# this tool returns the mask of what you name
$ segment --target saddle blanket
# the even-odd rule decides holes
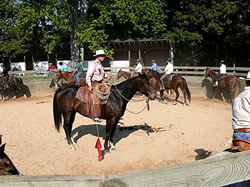
[[[88,88],[88,86],[83,86],[85,87],[80,87],[77,92],[75,98],[81,101],[81,102],[88,103],[89,105],[91,98],[91,94]]]

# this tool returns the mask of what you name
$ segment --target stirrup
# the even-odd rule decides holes
[[[101,122],[100,118],[98,117],[94,117],[93,115],[92,120],[96,122]]]

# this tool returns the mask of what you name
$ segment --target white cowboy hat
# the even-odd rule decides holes
[[[103,51],[105,50],[97,50],[95,55],[93,56],[98,56],[102,55],[106,56],[105,52]]]
[[[250,71],[249,71],[245,80],[247,81],[250,80]]]

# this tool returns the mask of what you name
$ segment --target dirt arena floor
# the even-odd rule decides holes
[[[181,104],[173,105],[172,103],[164,104],[154,101],[150,101],[150,111],[146,110],[139,114],[133,114],[127,111],[120,122],[115,134],[116,149],[110,153],[106,154],[103,161],[98,162],[96,145],[97,133],[96,124],[87,118],[77,115],[73,128],[73,135],[78,145],[77,150],[72,150],[66,142],[63,127],[59,134],[55,129],[53,122],[52,105],[53,89],[43,92],[32,92],[32,96],[27,99],[22,97],[15,100],[10,100],[0,103],[0,132],[3,136],[3,143],[6,143],[6,152],[22,174],[28,175],[81,174],[114,174],[151,168],[156,168],[199,160],[229,148],[232,134],[231,121],[231,104],[222,102],[218,100],[212,101],[207,99],[202,95],[193,95],[191,105],[185,107]],[[139,102],[129,102],[127,109],[134,112],[139,112],[145,105],[145,101]],[[97,126],[102,138],[105,133],[105,120]],[[137,96],[133,99],[142,99],[142,96]],[[101,137],[101,144],[105,143]]]

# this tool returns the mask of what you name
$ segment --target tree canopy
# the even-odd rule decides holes
[[[41,47],[49,54],[53,53],[56,46],[63,42],[70,42],[72,57],[79,56],[79,48],[88,48],[92,51],[104,47],[108,54],[111,56],[114,50],[103,45],[103,41],[116,39],[159,38],[169,38],[174,42],[175,62],[179,65],[216,65],[220,59],[224,59],[229,65],[235,64],[239,66],[246,66],[250,64],[250,6],[248,0],[178,0],[174,1],[158,0],[140,0],[138,1],[130,0],[27,0],[2,0],[0,3],[0,56],[11,58],[19,54],[24,53],[28,46],[32,46],[36,45]]]

